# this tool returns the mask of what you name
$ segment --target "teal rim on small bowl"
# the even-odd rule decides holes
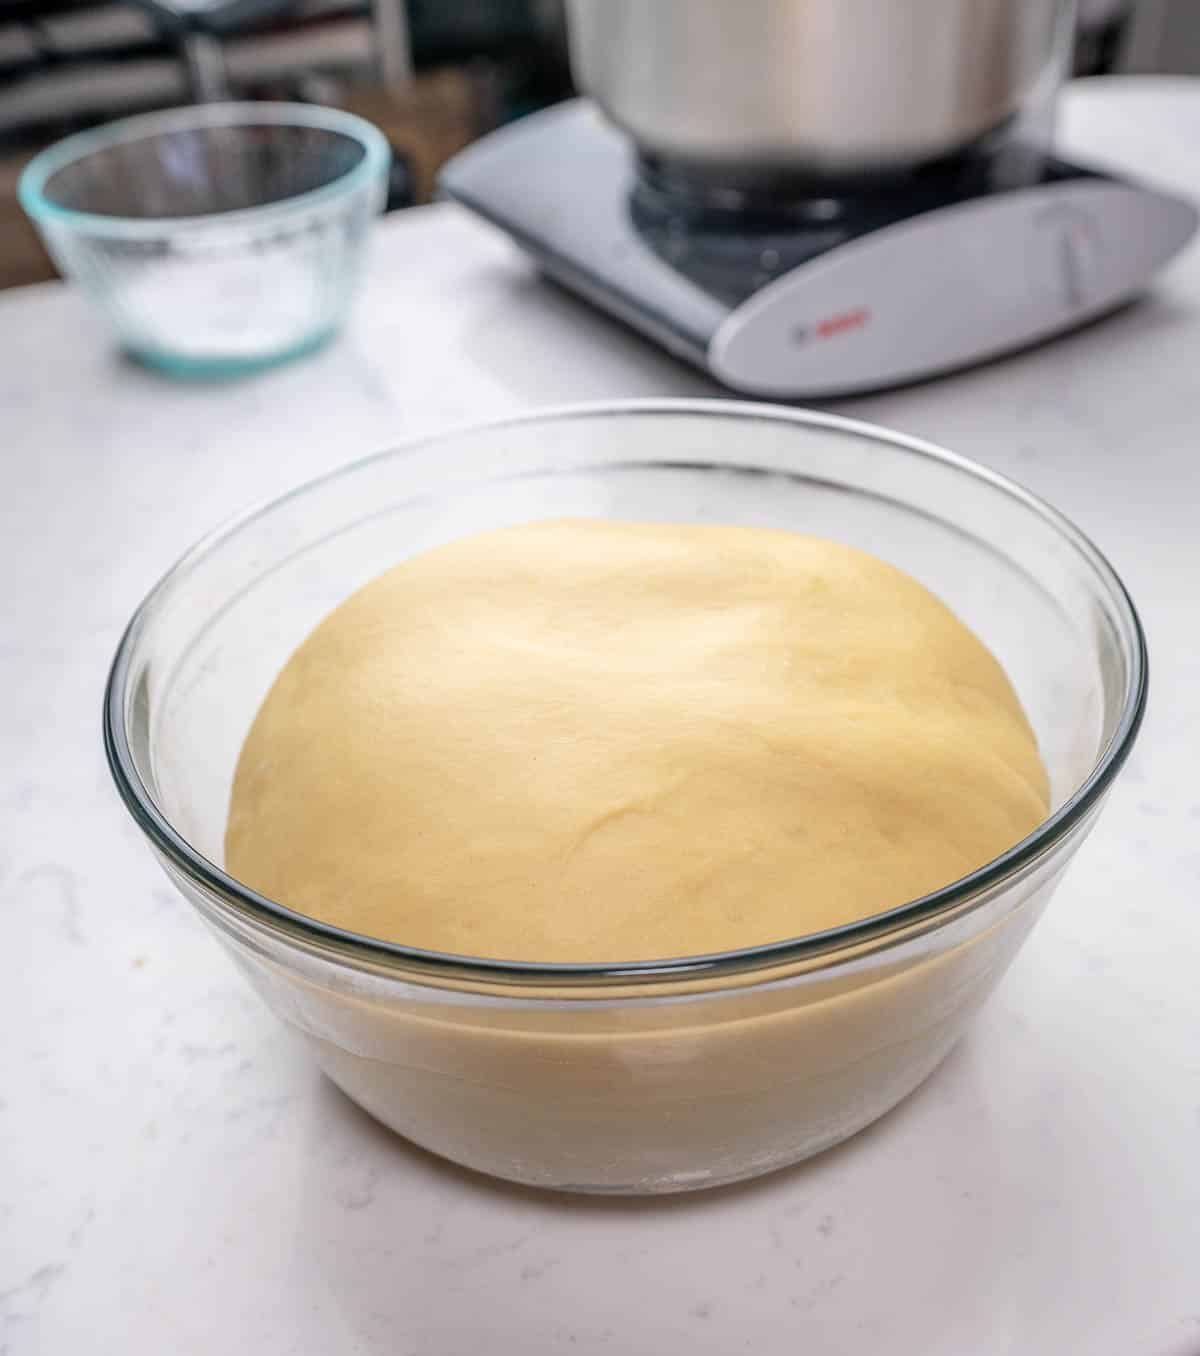
[[[131,239],[153,237],[212,224],[233,225],[251,221],[262,222],[342,196],[386,172],[392,156],[383,133],[367,120],[340,110],[298,103],[244,101],[192,106],[130,117],[67,137],[38,154],[25,168],[18,183],[18,199],[24,211],[38,225],[66,227],[87,235]],[[363,151],[362,159],[342,175],[316,188],[251,207],[176,217],[126,217],[62,207],[45,197],[45,186],[56,173],[98,151],[172,132],[248,126],[310,128],[341,134],[358,143]]]

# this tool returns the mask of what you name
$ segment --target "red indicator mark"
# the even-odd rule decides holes
[[[864,328],[869,322],[871,313],[868,308],[860,307],[833,315],[817,323],[815,330],[816,337],[825,339]]]

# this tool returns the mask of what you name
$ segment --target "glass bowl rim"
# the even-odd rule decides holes
[[[262,223],[342,197],[387,170],[392,154],[384,134],[365,118],[337,109],[284,101],[238,101],[200,105],[135,115],[67,136],[36,155],[25,167],[18,182],[18,197],[23,210],[37,224],[65,227],[90,236],[134,239],[157,238],[183,231]],[[47,199],[44,189],[52,175],[100,150],[171,132],[217,128],[296,127],[339,133],[358,143],[364,156],[349,169],[319,187],[251,207],[179,217],[127,217],[63,207]]]
[[[420,974],[497,983],[534,983],[542,986],[650,983],[774,969],[887,939],[907,937],[914,924],[930,924],[964,904],[978,908],[993,890],[1062,841],[1102,797],[1128,756],[1144,715],[1148,681],[1148,659],[1142,621],[1120,577],[1087,535],[1039,496],[987,467],[924,440],[863,421],[817,411],[735,400],[650,398],[564,404],[455,424],[344,464],[247,509],[204,535],[166,571],[137,607],[118,644],[103,697],[103,737],[109,769],[125,806],[153,846],[182,874],[254,926],[322,950],[334,949],[343,958],[383,969],[410,981]],[[975,871],[935,891],[859,921],[781,941],[703,955],[624,962],[584,963],[522,962],[432,951],[374,938],[313,919],[250,889],[193,848],[162,814],[137,771],[124,724],[132,650],[157,603],[173,581],[251,523],[296,498],[381,461],[492,430],[584,418],[620,417],[631,414],[675,415],[764,420],[853,436],[938,462],[1008,495],[1048,523],[1085,559],[1105,585],[1132,638],[1130,675],[1116,728],[1078,789],[1026,837]],[[654,464],[637,459],[603,465]]]

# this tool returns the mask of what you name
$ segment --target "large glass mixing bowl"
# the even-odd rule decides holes
[[[380,1120],[423,1146],[487,1173],[541,1186],[603,1192],[667,1192],[727,1182],[792,1163],[854,1133],[912,1091],[943,1059],[1018,950],[1090,826],[1137,733],[1145,698],[1146,662],[1142,631],[1124,587],[1096,548],[1054,510],[995,474],[926,444],[832,417],[731,402],[652,402],[549,411],[449,433],[348,466],[250,514],[201,542],[157,586],[135,615],[115,658],[104,712],[107,749],[119,792],[180,892],[196,906],[271,1008],[305,1038],[327,1075]],[[910,572],[943,598],[1003,661],[1035,728],[1053,785],[1052,814],[1033,834],[978,871],[926,897],[844,928],[738,952],[606,966],[521,964],[417,951],[318,924],[244,887],[222,870],[222,845],[235,760],[258,705],[292,651],[320,619],[360,586],[411,553],[478,530],[562,515],[649,521],[747,524],[823,535],[869,550]]]

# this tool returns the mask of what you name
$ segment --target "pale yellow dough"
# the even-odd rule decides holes
[[[790,938],[871,915],[941,887],[984,864],[1028,834],[1047,815],[1048,783],[1029,724],[999,663],[943,604],[907,575],[865,553],[827,541],[760,529],[561,520],[465,538],[407,561],[358,592],[315,629],[281,672],[250,730],[236,773],[226,847],[230,873],[295,910],[364,934],[433,950],[525,961],[613,962],[700,954]]]

